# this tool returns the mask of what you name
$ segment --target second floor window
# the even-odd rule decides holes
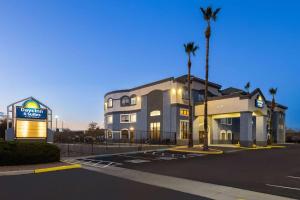
[[[136,105],[137,101],[137,97],[134,95],[132,95],[130,99],[130,104],[132,105]]]
[[[112,108],[113,106],[113,99],[111,98],[109,98],[107,102],[107,106],[108,108]]]
[[[130,98],[127,96],[123,96],[121,99],[121,106],[126,106],[130,105]]]
[[[137,119],[136,118],[136,113],[131,113],[133,114],[121,114],[120,117],[120,123],[135,123]]]

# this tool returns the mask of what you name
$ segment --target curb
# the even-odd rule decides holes
[[[81,165],[79,164],[74,164],[72,165],[64,166],[52,167],[48,168],[36,169],[34,171],[35,174],[40,173],[50,172],[54,171],[58,171],[72,169],[81,168]]]
[[[0,176],[9,176],[18,175],[33,174],[34,172],[34,170],[18,170],[16,171],[8,171],[0,172]]]

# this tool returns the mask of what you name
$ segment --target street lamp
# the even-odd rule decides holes
[[[56,132],[58,132],[57,126],[58,120],[59,117],[56,115],[55,114],[56,126]]]

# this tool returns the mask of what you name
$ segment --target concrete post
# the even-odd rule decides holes
[[[243,146],[249,147],[253,145],[253,140],[252,121],[252,112],[242,112],[240,116],[240,145]]]
[[[220,131],[219,128],[218,121],[216,119],[212,119],[212,126],[211,126],[212,128],[211,133],[212,139],[212,143],[214,144],[218,144]]]
[[[266,146],[267,144],[267,121],[266,116],[257,116],[256,119],[256,144],[260,146]]]

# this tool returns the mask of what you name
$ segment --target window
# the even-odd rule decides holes
[[[106,119],[107,124],[112,124],[113,122],[113,116],[112,115],[108,115],[107,114]]]
[[[231,141],[232,139],[232,132],[233,131],[229,130],[227,132],[227,140]]]
[[[186,100],[189,100],[188,88],[184,88],[184,92],[183,93],[182,98]]]
[[[150,123],[150,139],[153,140],[160,140],[160,122],[152,122],[154,123]]]
[[[183,116],[189,116],[189,111],[190,110],[181,108],[180,111],[180,115]]]
[[[204,95],[199,93],[198,96],[198,101],[204,101]]]
[[[111,98],[109,98],[107,102],[107,104],[108,108],[112,108],[113,106],[113,99]]]
[[[220,124],[225,125],[232,125],[232,118],[223,118],[220,120]]]
[[[222,118],[220,121],[221,124],[226,125],[226,118]]]
[[[132,113],[134,114],[121,114],[120,117],[120,123],[135,123],[137,119],[136,118],[136,113]]]
[[[180,123],[180,139],[188,139],[188,131],[189,127],[188,125],[188,121],[185,121],[181,120]]]
[[[121,114],[120,117],[120,122],[123,123],[130,123],[130,115],[128,114]]]
[[[121,99],[121,106],[126,106],[130,105],[130,98],[127,96],[123,96]]]
[[[130,104],[132,105],[136,105],[137,101],[137,99],[136,95],[132,95],[130,99]]]
[[[158,110],[153,110],[155,111],[150,112],[150,116],[160,116],[161,114],[162,113]]]
[[[222,130],[220,131],[219,140],[225,141],[223,140],[226,140],[226,131],[225,130]]]
[[[132,114],[130,116],[130,121],[132,122],[136,122],[136,113]]]
[[[227,118],[227,125],[232,125],[232,118]]]

